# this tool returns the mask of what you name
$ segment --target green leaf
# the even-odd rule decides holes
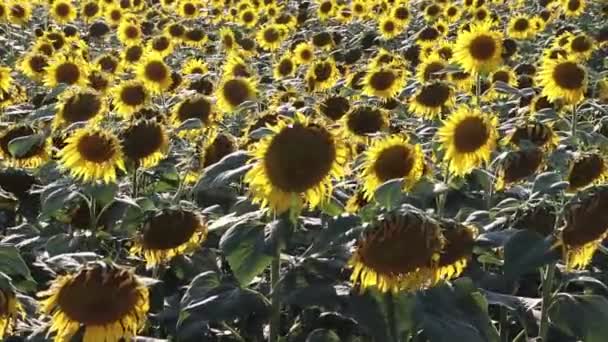
[[[56,212],[65,206],[67,202],[68,202],[75,198],[78,194],[74,191],[68,188],[63,187],[59,187],[48,194],[42,201],[42,214],[48,216],[49,216]]]
[[[41,144],[43,137],[37,133],[32,135],[24,136],[15,138],[11,140],[8,144],[8,149],[10,154],[15,157],[21,157],[27,154],[34,146],[38,146]]]
[[[505,245],[504,250],[504,273],[506,277],[516,278],[518,276],[534,270],[559,258],[559,254],[557,250],[551,248],[554,243],[553,239],[544,237],[532,230],[520,230],[513,235]]]
[[[561,175],[557,172],[545,172],[538,175],[534,181],[532,193],[546,193],[550,192],[552,186],[562,181]]]
[[[329,200],[322,203],[321,202],[320,208],[324,213],[330,216],[337,216],[343,213],[344,211],[344,205],[339,202],[336,198],[332,196]]]
[[[605,342],[608,338],[608,326],[606,323],[608,320],[608,301],[605,297],[597,295],[573,295],[565,293],[558,293],[555,298],[549,309],[549,317],[552,323],[564,332],[579,340],[587,342]]]
[[[254,315],[258,318],[262,319],[268,315],[270,310],[270,302],[261,294],[253,290],[236,287],[218,287],[213,291],[209,291],[201,298],[194,299],[190,304],[183,308],[183,312],[187,314],[188,319],[195,319],[201,321],[210,321],[214,322],[229,321]]]
[[[332,330],[322,329],[316,329],[311,332],[307,337],[305,341],[306,342],[341,342],[341,340],[337,334]]]
[[[265,250],[268,255],[272,256],[278,251],[282,251],[287,244],[294,230],[294,226],[287,217],[283,216],[278,219],[273,221],[266,225],[264,230],[265,234]]]
[[[403,179],[392,179],[380,185],[376,190],[374,194],[374,198],[378,204],[390,210],[398,205],[403,195],[402,186],[403,188]]]
[[[303,255],[307,256],[321,253],[336,245],[343,243],[348,231],[362,224],[360,217],[355,215],[347,214],[329,220],[326,227],[320,232],[309,248]]]
[[[226,257],[235,276],[241,284],[247,285],[271,263],[272,257],[267,254],[265,241],[264,226],[246,222],[237,224],[224,233],[220,241],[220,248]]]
[[[30,280],[32,279],[30,271],[27,265],[20,255],[19,251],[16,247],[11,245],[1,244],[0,247],[0,271],[10,276],[18,275]]]
[[[106,183],[108,184],[100,183],[93,183],[85,186],[85,192],[93,196],[99,203],[106,204],[113,200],[115,196],[118,191],[118,185],[114,183]]]
[[[230,172],[243,166],[249,159],[249,154],[244,151],[237,151],[226,156],[216,163],[208,167],[193,189],[194,193],[199,192],[200,190],[213,187],[213,185],[218,183],[217,177],[221,177],[226,178],[225,172]]]

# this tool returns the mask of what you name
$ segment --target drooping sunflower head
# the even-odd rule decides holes
[[[165,34],[155,36],[148,41],[148,46],[147,50],[151,51],[153,55],[158,55],[162,57],[166,57],[170,55],[175,49],[175,45],[171,37]]]
[[[224,157],[236,151],[237,147],[236,139],[228,134],[220,133],[211,138],[207,140],[204,146],[202,146],[202,151],[203,169],[218,162]]]
[[[254,167],[245,174],[245,182],[249,184],[250,189],[255,201],[269,207],[276,212],[284,212],[290,209],[298,211],[304,206],[312,208],[327,201],[332,189],[332,179],[342,176],[347,152],[342,141],[321,125],[313,123],[304,117],[298,114],[295,119],[281,119],[278,124],[272,127],[273,134],[264,138],[255,144],[251,149],[254,159]]]
[[[113,134],[95,127],[88,127],[80,129],[67,138],[65,147],[58,154],[62,167],[69,170],[72,176],[86,182],[93,181],[113,182],[117,179],[116,168],[125,169],[122,152],[119,139]]]
[[[185,44],[191,47],[196,48],[200,48],[204,47],[205,43],[207,42],[208,38],[203,29],[198,27],[194,27],[189,29],[185,32],[183,40]]]
[[[539,148],[532,148],[528,149],[523,149],[509,152],[501,162],[499,166],[497,181],[495,186],[496,190],[502,190],[509,185],[522,181],[535,174],[542,165],[544,157],[544,151]]]
[[[113,55],[113,53],[107,53],[103,54],[96,58],[94,65],[99,69],[109,74],[113,75],[120,71],[121,64],[119,58]]]
[[[46,297],[41,304],[43,312],[51,316],[52,320],[50,331],[56,333],[56,340],[70,340],[82,327],[84,330],[84,341],[116,341],[122,338],[126,340],[133,338],[144,325],[149,307],[149,297],[148,290],[132,272],[112,264],[102,263],[89,263],[75,273],[59,277],[53,281],[49,289],[39,295]]]
[[[442,220],[440,222],[445,243],[444,247],[441,252],[437,265],[438,269],[437,274],[437,278],[445,280],[449,280],[459,276],[466,267],[468,263],[472,258],[475,239],[477,235],[477,229],[471,226],[467,226],[452,220]]]
[[[54,127],[67,126],[77,122],[92,122],[101,119],[107,110],[106,101],[100,93],[93,89],[75,87],[61,94],[58,110],[53,122]]]
[[[404,182],[403,185],[405,189],[409,189],[416,184],[422,175],[424,161],[424,157],[421,146],[417,144],[410,144],[408,137],[401,135],[394,135],[383,138],[378,138],[372,142],[371,146],[364,152],[363,173],[364,183],[363,187],[366,199],[370,200],[373,196],[378,186],[389,180],[403,178]]]
[[[560,231],[560,240],[562,247],[564,261],[568,269],[581,269],[585,267],[590,263],[594,253],[602,242],[608,235],[608,213],[605,209],[608,204],[608,188],[605,186],[598,186],[590,189],[573,198],[566,206],[564,210],[565,222]]]
[[[163,125],[155,120],[138,120],[129,125],[121,134],[122,151],[126,160],[133,162],[136,166],[140,166],[144,168],[149,168],[155,166],[166,154],[169,143],[169,137]]]
[[[537,81],[542,88],[542,94],[546,96],[552,102],[562,99],[565,104],[576,104],[583,100],[585,91],[587,87],[588,79],[586,68],[575,60],[564,58],[556,59],[545,59],[540,68]]]
[[[441,233],[441,228],[438,223],[423,213],[411,208],[403,208],[382,216],[377,221],[370,224],[359,239],[349,263],[352,270],[351,281],[363,290],[367,288],[374,287],[383,292],[412,291],[427,288],[435,284],[438,279],[437,266],[445,241]]]
[[[558,145],[559,139],[555,132],[550,124],[537,121],[527,121],[515,127],[513,131],[507,138],[508,142],[516,146],[520,146],[526,143],[531,144],[544,149],[550,149]]]
[[[454,56],[454,61],[458,63],[466,71],[472,73],[487,73],[492,71],[502,63],[502,52],[503,48],[502,43],[503,38],[500,32],[492,30],[490,23],[486,22],[471,24],[471,31],[462,31],[458,36],[455,47]]]
[[[455,91],[447,82],[441,81],[434,81],[422,85],[410,99],[409,102],[409,110],[418,116],[429,119],[433,119],[438,117],[444,109],[449,109],[453,107],[455,102]]]
[[[225,78],[219,85],[216,91],[216,97],[219,108],[224,112],[231,112],[238,108],[242,104],[249,101],[255,101],[257,96],[256,83],[253,78],[235,77],[228,78]]]
[[[466,175],[476,167],[488,162],[492,152],[496,148],[498,118],[492,114],[481,112],[479,108],[473,108],[463,105],[448,117],[438,132],[439,139],[445,151],[444,159],[448,164],[449,171],[457,175]]]
[[[442,37],[441,32],[438,31],[436,27],[430,26],[426,26],[426,27],[419,31],[417,35],[416,34],[416,39],[417,43],[423,46],[433,45]]]
[[[145,107],[150,100],[150,94],[143,82],[136,80],[128,80],[130,81],[125,81],[115,86],[112,90],[112,101],[117,112],[122,115],[125,116],[129,115]]]
[[[207,226],[201,217],[196,213],[192,211],[181,209],[166,209],[148,218],[144,223],[141,231],[136,238],[130,253],[143,256],[148,266],[152,266],[168,262],[176,256],[189,253],[198,247],[206,239],[207,233]]]
[[[0,132],[0,158],[9,166],[28,168],[35,168],[40,166],[50,158],[50,146],[43,132],[37,128],[28,124],[19,124],[17,125],[12,125]],[[13,151],[11,144],[14,140],[27,137],[37,138],[27,151]]]
[[[364,141],[368,139],[370,135],[379,133],[388,127],[388,121],[387,114],[379,108],[365,105],[359,105],[352,108],[342,119],[343,131],[348,135],[360,141]]]
[[[406,76],[406,71],[391,65],[385,65],[383,66],[379,66],[368,71],[366,76],[363,81],[364,85],[363,92],[369,96],[375,96],[383,98],[391,98],[398,94],[402,89],[405,83]]]
[[[74,85],[78,85],[82,86],[86,84],[87,76],[89,69],[88,63],[85,60],[60,54],[56,56],[49,62],[44,80],[44,85],[50,88],[55,87],[60,84]]]
[[[592,152],[590,153],[584,153],[578,156],[572,163],[568,177],[569,186],[568,191],[575,191],[594,183],[603,183],[608,177],[608,166],[603,156],[596,152]]]

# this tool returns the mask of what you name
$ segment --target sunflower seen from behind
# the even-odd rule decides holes
[[[273,133],[254,144],[251,148],[253,166],[246,174],[244,180],[248,185],[254,202],[260,203],[264,207],[268,206],[273,212],[281,213],[291,209],[297,213],[304,207],[314,208],[327,202],[332,191],[332,181],[342,176],[347,153],[342,141],[321,125],[312,122],[303,116],[299,114],[293,119],[282,118],[276,125],[270,127]]]
[[[50,316],[51,320],[50,332],[55,333],[54,342],[68,342],[82,328],[84,333],[82,338],[82,342],[95,342],[99,341],[114,342],[133,339],[143,327],[149,307],[149,294],[148,290],[141,280],[130,271],[113,264],[101,262],[97,262],[84,265],[74,273],[57,277],[51,284],[49,289],[39,294],[43,299],[41,305],[41,311]]]
[[[463,176],[469,173],[475,168],[489,162],[491,154],[496,147],[498,118],[492,114],[482,112],[477,108],[472,108],[465,105],[461,105],[443,122],[443,126],[439,129],[437,135],[444,151],[444,160],[447,164],[448,170],[452,173],[459,176]]]
[[[190,210],[169,208],[161,211],[146,219],[141,230],[135,238],[135,242],[131,250],[131,254],[143,256],[148,267],[168,262],[176,256],[189,253],[199,247],[206,238],[207,234],[207,226],[203,219],[196,213]]]
[[[411,144],[407,136],[401,135],[394,135],[373,140],[371,146],[363,153],[362,176],[364,180],[363,189],[366,199],[371,200],[377,188],[385,182],[394,179],[403,178],[403,185],[404,189],[411,189],[421,177],[424,164],[424,156],[420,144]]]
[[[67,170],[74,177],[85,182],[92,182],[101,181],[105,183],[115,182],[117,178],[117,174],[116,169],[125,170],[123,155],[118,137],[112,133],[97,127],[85,127],[74,132],[65,141],[66,145],[61,150],[58,155],[62,167]]]

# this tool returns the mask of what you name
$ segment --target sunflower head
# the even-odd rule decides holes
[[[28,124],[11,125],[0,133],[0,156],[7,165],[16,167],[35,168],[41,165],[49,159],[50,155],[50,146],[44,136],[42,131]],[[31,136],[39,136],[38,142],[33,144],[25,153],[18,155],[13,154],[10,148],[10,143],[16,139],[28,137]]]
[[[136,72],[139,80],[143,82],[147,89],[151,90],[154,93],[160,93],[167,90],[171,85],[171,69],[164,61],[160,54],[150,54],[143,59],[138,65]]]
[[[442,279],[447,280],[452,279],[459,276],[472,258],[475,239],[477,235],[477,230],[475,227],[467,226],[451,220],[442,220],[440,223],[442,227],[442,233],[445,240],[445,245],[441,252],[437,265],[438,269],[437,276]]]
[[[605,160],[599,153],[594,152],[592,153],[585,153],[578,156],[571,165],[569,175],[568,173],[569,190],[572,191],[583,188],[591,184],[604,181],[608,175],[608,166]]]
[[[498,190],[502,190],[508,185],[522,181],[535,174],[541,166],[544,158],[544,151],[538,148],[533,148],[529,149],[525,149],[509,152],[502,161],[499,167],[497,183],[495,187]]]
[[[368,226],[358,241],[349,263],[352,269],[351,281],[363,290],[370,287],[377,287],[381,292],[413,291],[426,288],[435,284],[438,279],[437,264],[440,258],[445,242],[439,223],[421,212],[412,208],[406,207],[384,215]]]
[[[104,98],[100,93],[93,89],[75,87],[70,89],[62,94],[60,98],[59,110],[53,121],[54,127],[65,126],[78,122],[96,121],[102,118],[106,111],[106,102]]]
[[[349,110],[351,106],[350,102],[348,98],[341,96],[337,95],[335,96],[329,96],[322,100],[319,106],[319,111],[326,117],[334,121],[340,120]]]
[[[245,174],[245,182],[249,184],[254,201],[270,207],[277,212],[284,212],[290,209],[299,211],[305,204],[312,208],[327,201],[332,189],[332,179],[342,176],[347,152],[342,142],[321,125],[313,123],[301,115],[297,115],[294,120],[288,119],[280,120],[277,125],[270,127],[274,134],[264,138],[255,144],[251,149],[254,159],[254,167]]]
[[[88,63],[82,59],[64,55],[59,55],[50,60],[48,68],[47,66],[44,82],[46,87],[55,87],[60,84],[75,85],[85,85],[89,68]]]
[[[80,129],[67,138],[65,147],[59,152],[60,164],[66,169],[68,169],[73,176],[86,182],[93,181],[113,182],[117,179],[116,172],[116,168],[125,169],[123,158],[123,154],[121,149],[119,139],[113,134],[95,127],[88,127]]]
[[[206,238],[207,234],[207,226],[203,219],[196,213],[192,211],[181,209],[166,209],[148,218],[144,223],[141,231],[135,239],[135,243],[131,250],[132,254],[139,255],[144,257],[148,266],[153,266],[162,263],[166,263],[176,256],[188,253],[199,247]]]
[[[403,185],[405,189],[409,189],[415,185],[422,175],[424,161],[424,157],[421,146],[410,144],[407,137],[400,135],[396,135],[374,140],[369,148],[364,153],[363,171],[364,187],[363,187],[366,199],[370,200],[375,192],[378,186],[389,180],[403,178],[404,182]]]
[[[576,104],[583,100],[585,91],[587,87],[588,79],[586,68],[575,60],[566,58],[559,58],[555,59],[545,59],[539,71],[537,81],[542,88],[542,94],[546,96],[552,103],[560,99],[566,104]]]
[[[370,135],[378,133],[388,128],[388,119],[386,113],[382,109],[365,105],[359,105],[354,107],[341,119],[342,121],[343,128],[346,134],[351,136],[360,141],[362,140],[366,140]]]
[[[221,82],[216,91],[217,102],[220,109],[225,112],[231,112],[238,108],[242,104],[249,101],[253,101],[257,98],[256,83],[253,78],[235,77],[226,78]]]
[[[169,142],[169,138],[165,129],[162,124],[154,120],[144,120],[136,121],[129,125],[121,134],[122,150],[125,158],[136,165],[145,168],[149,168],[155,166],[164,156],[167,150]]]
[[[125,116],[133,113],[146,106],[150,100],[150,95],[149,91],[143,82],[136,80],[130,80],[128,81],[124,81],[112,88],[112,101],[118,113]]]
[[[279,79],[288,77],[292,76],[295,72],[297,67],[295,60],[290,54],[286,54],[278,60],[274,68],[273,74],[275,79]]]
[[[332,59],[326,59],[314,62],[313,62],[308,69],[306,76],[306,80],[309,90],[314,91],[321,91],[329,89],[333,87],[337,81],[340,75],[335,63]]]
[[[389,65],[384,66],[379,66],[368,71],[367,75],[363,81],[364,85],[363,92],[369,96],[377,96],[383,98],[392,98],[400,92],[405,84],[406,72],[395,66]]]
[[[492,152],[496,146],[498,119],[493,114],[483,113],[477,108],[472,108],[463,105],[450,115],[438,132],[439,139],[445,151],[444,160],[448,163],[448,167],[451,172],[457,175],[466,175],[474,168],[488,162]]]
[[[560,231],[560,240],[562,247],[564,261],[568,269],[583,268],[589,264],[594,254],[598,247],[608,234],[608,213],[605,209],[608,204],[608,189],[605,185],[587,190],[574,198],[566,205],[564,210],[565,222]]]
[[[208,139],[208,141],[203,148],[203,168],[205,168],[216,163],[229,154],[235,152],[237,148],[237,144],[235,139],[231,136],[223,133],[219,133],[212,139]]]
[[[412,97],[409,102],[409,110],[418,116],[430,119],[434,119],[440,115],[444,109],[451,109],[454,105],[455,90],[447,82],[441,81],[434,81],[422,85]]]
[[[84,341],[104,341],[133,338],[144,325],[149,307],[149,298],[148,290],[132,272],[112,264],[100,263],[91,263],[81,267],[76,273],[58,277],[52,283],[48,290],[39,294],[45,298],[42,303],[42,311],[51,316],[52,320],[50,331],[56,333],[56,340],[70,340],[82,327],[84,331]]]
[[[492,71],[502,63],[502,33],[492,30],[490,22],[472,23],[470,31],[462,31],[458,36],[455,47],[454,56],[454,60],[464,68],[466,72],[475,73],[487,73]]]

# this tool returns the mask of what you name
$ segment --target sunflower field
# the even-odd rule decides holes
[[[608,342],[608,0],[0,0],[0,341],[59,342],[263,342]]]

